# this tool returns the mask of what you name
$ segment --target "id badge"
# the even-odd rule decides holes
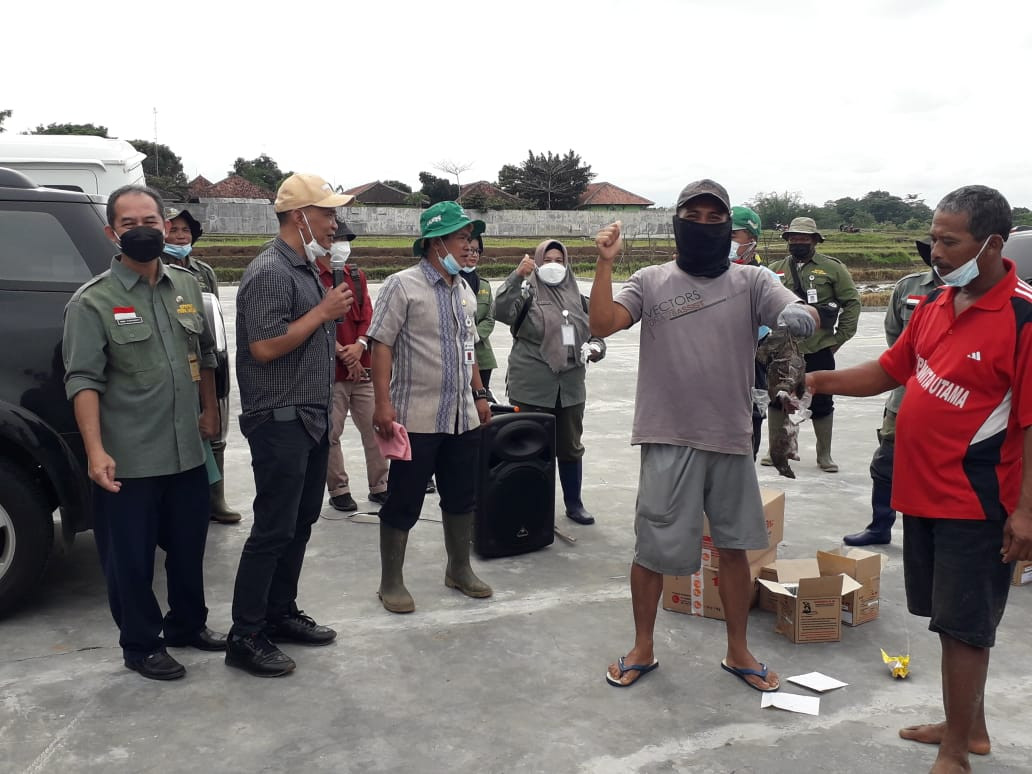
[[[464,345],[464,364],[470,366],[475,364],[474,344],[471,342],[466,342]]]
[[[201,378],[198,356],[192,353],[188,355],[188,359],[190,367],[191,377],[194,382],[199,382]]]
[[[816,288],[808,288],[806,294],[806,299],[808,304],[816,304],[818,300],[818,294]]]
[[[576,342],[574,325],[568,324],[563,324],[561,327],[561,341],[564,346],[575,346]]]

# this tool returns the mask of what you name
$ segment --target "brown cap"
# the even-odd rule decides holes
[[[336,207],[347,206],[356,198],[351,195],[338,194],[323,178],[313,174],[295,173],[286,178],[281,184],[277,192],[274,209],[277,213],[290,211],[308,206],[329,207]]]
[[[702,195],[709,195],[715,197],[722,203],[729,214],[731,213],[730,199],[726,190],[723,186],[710,179],[701,179],[688,184],[684,188],[679,194],[677,202],[677,209],[683,206],[690,200]]]

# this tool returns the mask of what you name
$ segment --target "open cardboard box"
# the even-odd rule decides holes
[[[844,597],[862,588],[862,584],[843,574],[799,578],[797,583],[782,583],[763,579],[759,580],[760,585],[774,594],[777,600],[777,613],[775,631],[784,635],[793,643],[818,642],[838,642],[841,637],[841,609]]]
[[[844,553],[837,548],[830,551],[817,551],[817,561],[822,575],[844,573],[863,585],[860,589],[844,597],[842,607],[842,621],[848,625],[857,626],[877,618],[880,610],[880,577],[884,555],[857,548],[850,549]]]

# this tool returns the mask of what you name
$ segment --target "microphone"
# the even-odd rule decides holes
[[[341,252],[335,250],[331,251],[330,262],[333,278],[333,284],[336,289],[344,280],[344,272],[346,265],[347,255]],[[337,318],[335,322],[339,323],[343,322],[343,317]],[[349,244],[345,241],[344,244]]]

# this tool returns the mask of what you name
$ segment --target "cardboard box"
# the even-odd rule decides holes
[[[786,636],[792,643],[823,642],[838,642],[841,637],[841,609],[843,597],[860,589],[862,585],[845,574],[800,578],[799,583],[785,584],[760,578],[759,583],[777,596],[778,605],[775,631]]]
[[[820,568],[815,557],[808,559],[781,559],[761,567],[757,579],[786,584],[793,584],[805,577],[818,577],[820,573]],[[778,608],[778,596],[761,583],[758,594],[758,606],[764,610],[776,613]]]
[[[877,618],[880,610],[880,576],[883,558],[881,554],[855,548],[844,553],[839,549],[817,552],[817,560],[821,575],[832,575],[844,573],[862,585],[860,589],[843,597],[842,610],[842,621],[848,625],[857,626]]]
[[[664,576],[663,589],[663,608],[669,611],[705,617],[717,620],[726,620],[719,592],[720,573],[718,567],[706,566],[705,562],[700,571],[690,576]],[[762,554],[757,562],[750,565],[750,575],[754,582],[762,566],[776,557],[776,547]],[[754,606],[756,602],[755,584],[750,607]]]
[[[1030,583],[1032,583],[1032,561],[1019,561],[1014,563],[1014,568],[1012,578],[1012,585],[1018,586]]]
[[[785,495],[783,491],[761,488],[760,491],[768,538],[768,544],[766,548],[746,551],[750,565],[757,564],[768,554],[780,544],[784,537]],[[703,532],[703,566],[719,567],[719,551],[712,541],[708,519],[704,519]]]

